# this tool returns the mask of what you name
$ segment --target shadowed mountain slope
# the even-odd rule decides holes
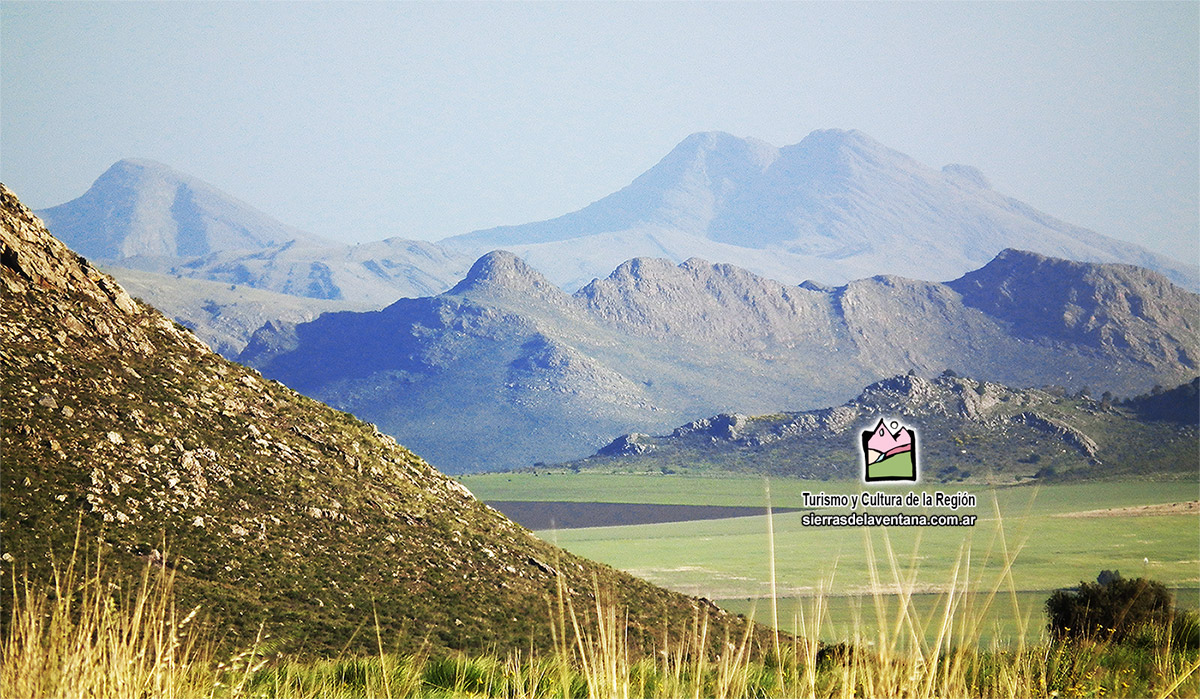
[[[736,636],[739,622],[705,602],[662,590],[617,571],[574,557],[540,540],[473,498],[467,490],[370,425],[309,399],[211,352],[189,332],[129,297],[121,287],[51,236],[10,191],[0,185],[0,281],[5,289],[0,315],[0,404],[4,517],[0,522],[0,576],[51,576],[50,554],[68,556],[78,522],[84,542],[101,547],[111,570],[137,574],[147,564],[174,568],[182,609],[198,603],[229,646],[245,648],[263,623],[271,649],[322,654],[376,651],[374,623],[386,644],[405,650],[547,648],[551,645],[549,611],[561,581],[577,609],[591,609],[593,584],[611,592],[620,608],[629,612],[629,634],[636,648],[651,649],[666,629],[680,630],[701,612]],[[13,586],[5,585],[3,603],[8,609]]]

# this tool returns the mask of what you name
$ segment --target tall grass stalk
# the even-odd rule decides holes
[[[122,587],[104,575],[100,554],[93,558],[80,556],[78,537],[66,567],[55,564],[49,584],[12,579],[12,601],[6,633],[0,645],[0,695],[7,697],[197,697],[210,695],[215,689],[209,649],[200,643],[204,634],[194,633],[199,608],[180,617],[174,604],[174,571],[148,563],[132,587]]]

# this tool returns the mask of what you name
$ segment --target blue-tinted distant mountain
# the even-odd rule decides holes
[[[151,160],[127,159],[116,163],[103,173],[83,195],[69,202],[37,212],[51,231],[75,250],[91,259],[114,262],[134,257],[194,257],[225,250],[258,250],[292,241],[311,243],[328,242],[280,222],[202,181]]]
[[[438,294],[460,280],[474,258],[448,251],[434,243],[396,238],[357,245],[338,244],[288,226],[198,179],[151,160],[122,160],[105,171],[82,197],[38,213],[54,234],[87,257],[109,264],[108,270],[120,281],[136,288],[139,295],[193,329],[214,348],[235,354],[266,319],[291,320],[311,316],[317,308],[382,308],[399,298]],[[184,284],[184,279],[238,286],[227,290]],[[246,293],[248,288],[277,294]],[[306,302],[313,299],[340,304]]]
[[[462,277],[472,260],[460,254],[450,252],[435,243],[397,238],[354,245],[314,245],[289,242],[254,251],[221,251],[198,257],[185,259],[139,258],[123,261],[127,265],[143,270],[247,286],[300,297],[331,300],[347,300],[382,307],[402,297],[433,295],[446,290]]]
[[[1200,298],[1155,273],[1127,265],[1074,263],[1008,250],[980,270],[948,285],[883,275],[836,287],[786,286],[733,266],[690,259],[677,266],[663,259],[640,258],[626,261],[608,276],[568,295],[510,252],[492,252],[478,260],[462,283],[440,296],[402,300],[378,312],[328,313],[308,323],[276,323],[258,330],[239,360],[290,386],[378,424],[380,428],[418,447],[442,468],[455,472],[516,467],[582,457],[621,433],[665,429],[694,417],[725,411],[759,414],[840,404],[872,381],[912,370],[929,377],[946,369],[1013,386],[1061,385],[1132,396],[1158,384],[1175,385],[1196,375],[1200,358]],[[1018,299],[1024,316],[1013,311],[1004,299]],[[1044,297],[1044,303],[1030,303],[1024,294]]]
[[[580,210],[548,221],[482,230],[444,240],[445,245],[478,254],[498,247],[514,251],[557,283],[573,289],[603,275],[622,260],[637,256],[664,256],[676,262],[695,256],[730,263],[790,284],[810,279],[839,283],[880,273],[941,280],[954,278],[985,263],[1007,247],[1078,261],[1131,263],[1153,269],[1187,288],[1198,288],[1200,277],[1196,268],[1057,219],[992,190],[980,171],[961,164],[932,169],[855,131],[815,131],[798,144],[781,148],[719,132],[690,135],[656,165],[623,189]]]

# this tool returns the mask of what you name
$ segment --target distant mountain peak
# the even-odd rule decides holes
[[[637,257],[626,261],[621,264],[608,276],[608,280],[619,281],[639,281],[655,279],[674,273],[677,267],[669,260],[661,258]]]
[[[519,257],[508,251],[496,250],[481,256],[472,266],[463,280],[446,293],[452,295],[460,295],[475,291],[507,291],[524,292],[533,291],[545,293],[552,290],[561,293],[559,289],[552,284],[539,272],[528,265]]]
[[[749,173],[763,171],[779,157],[779,148],[758,139],[738,137],[722,131],[709,131],[691,134],[677,145],[661,162],[645,174],[652,175],[651,179],[661,179],[668,176],[677,176],[695,167],[701,167],[708,177],[732,176],[740,179]]]
[[[87,192],[72,201],[37,212],[55,236],[87,257],[111,262],[136,257],[190,257],[231,250],[259,250],[291,240],[317,241],[316,237],[282,223],[197,178],[150,159],[130,158],[116,162],[97,178]]]
[[[133,170],[160,171],[173,174],[180,179],[189,180],[196,179],[179,172],[167,165],[159,161],[147,158],[133,157],[135,158],[123,158],[112,165],[108,169],[101,177],[114,172]]]
[[[690,134],[627,186],[579,210],[545,221],[476,231],[445,240],[446,244],[472,255],[499,247],[516,251],[556,283],[573,287],[608,273],[616,262],[613,249],[628,251],[624,256],[644,255],[667,256],[677,263],[693,255],[734,264],[789,284],[813,278],[842,283],[884,271],[919,279],[950,279],[984,264],[1005,247],[1031,248],[1049,255],[1085,261],[1121,261],[1157,269],[1188,289],[1200,287],[1195,267],[1068,223],[993,190],[982,172],[968,165],[951,164],[940,169],[929,167],[853,128],[812,131],[798,143],[781,147],[715,130]]]
[[[1160,272],[1125,263],[1083,263],[1010,248],[1002,251],[988,264],[945,285],[960,294],[964,303],[1008,323],[1015,334],[1026,337],[1047,337],[1062,341],[1086,343],[1099,348],[1135,352],[1148,366],[1174,365],[1193,370],[1200,366],[1194,339],[1200,329],[1200,297],[1175,285]]]

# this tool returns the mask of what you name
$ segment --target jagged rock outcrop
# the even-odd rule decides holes
[[[634,456],[644,454],[655,449],[654,445],[645,442],[650,436],[640,433],[632,433],[620,436],[609,444],[597,451],[598,456]]]
[[[1095,441],[1080,430],[1062,422],[1039,414],[1035,411],[1025,411],[1009,418],[1015,424],[1026,425],[1059,437],[1067,444],[1077,449],[1086,456],[1095,459],[1098,447]]]
[[[672,432],[672,436],[702,435],[715,441],[720,440],[733,441],[739,439],[747,423],[746,416],[738,414],[722,414],[707,418],[703,418],[679,427]]]

